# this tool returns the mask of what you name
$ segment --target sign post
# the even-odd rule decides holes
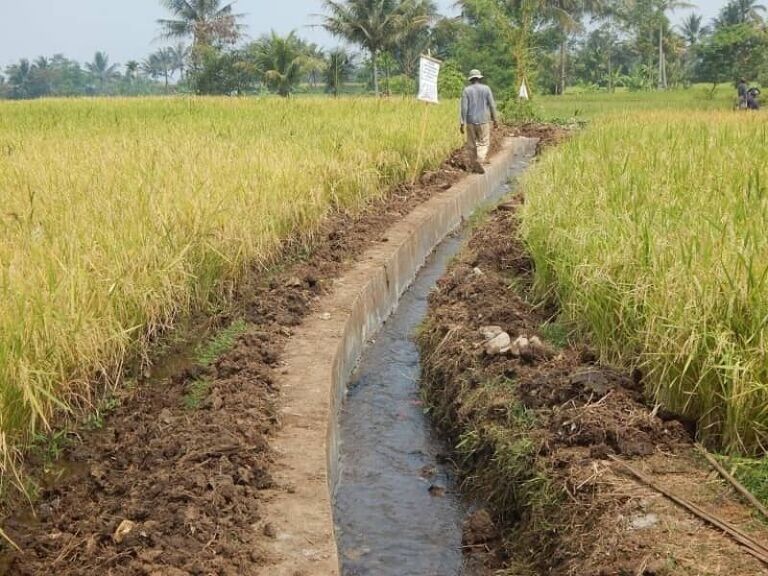
[[[529,100],[529,93],[526,81],[527,80],[523,79],[520,88],[518,96],[519,99],[524,100]]]
[[[438,83],[441,64],[442,62],[427,55],[422,55],[420,59],[419,76],[419,86],[417,99],[426,103],[422,119],[421,133],[417,156],[412,183],[413,186],[418,175],[428,123],[429,108],[429,104],[439,104]]]

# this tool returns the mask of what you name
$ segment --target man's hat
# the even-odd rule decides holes
[[[478,79],[482,79],[483,77],[482,73],[478,70],[477,69],[473,69],[472,71],[471,69],[468,79],[471,80],[476,78]]]

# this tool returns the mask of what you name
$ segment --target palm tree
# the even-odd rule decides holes
[[[667,89],[666,65],[663,45],[664,35],[664,26],[669,23],[666,14],[668,12],[673,12],[678,9],[685,9],[694,7],[693,4],[685,0],[655,0],[656,14],[659,26],[659,42],[658,46],[659,50],[658,71],[658,85],[659,89]]]
[[[354,67],[353,57],[347,51],[342,48],[338,48],[329,53],[325,70],[326,91],[333,93],[334,97],[338,97],[339,89],[343,84],[352,74]]]
[[[162,19],[158,20],[165,38],[171,38],[182,39],[191,37],[195,48],[220,44],[234,44],[241,34],[242,26],[239,21],[244,15],[233,13],[233,7],[236,1],[225,4],[220,0],[160,0],[161,5],[172,13],[173,19]]]
[[[376,96],[380,94],[378,77],[379,57],[399,36],[403,29],[402,19],[404,4],[413,0],[324,0],[323,4],[329,14],[323,17],[322,27],[333,35],[358,45],[370,53],[373,72],[373,85]]]
[[[84,64],[86,69],[89,72],[93,79],[97,81],[102,92],[107,84],[119,76],[118,68],[119,64],[110,64],[108,55],[100,51],[96,51],[93,62]]]
[[[406,78],[410,79],[415,78],[420,55],[426,51],[431,42],[430,27],[438,18],[437,4],[432,0],[415,0],[403,5],[403,13],[400,19],[401,30],[399,36],[390,49]]]
[[[7,79],[10,89],[11,97],[20,99],[29,98],[32,94],[32,75],[33,67],[28,59],[22,59],[16,64],[10,66],[6,69]]]
[[[763,17],[761,13],[766,13],[766,8],[763,4],[756,4],[756,0],[730,0],[721,10],[719,15],[715,20],[715,25],[719,28],[735,25],[750,23],[759,24],[763,22]]]
[[[250,50],[267,86],[275,91],[281,96],[285,97],[289,96],[296,84],[300,81],[306,56],[302,53],[300,42],[293,31],[283,38],[272,31],[269,36],[264,36],[251,46]]]
[[[190,56],[190,49],[182,43],[179,43],[175,46],[168,48],[168,54],[172,61],[172,72],[179,71],[179,78],[182,82],[184,80],[187,63]]]
[[[132,61],[127,62],[125,66],[126,70],[126,77],[130,83],[136,79],[137,73],[140,67],[140,63],[134,60],[130,60]]]
[[[169,78],[173,71],[175,63],[173,53],[171,48],[163,48],[151,54],[144,62],[142,67],[147,75],[154,79],[160,78],[164,78],[166,94],[169,89]]]
[[[707,27],[702,25],[703,18],[700,14],[691,13],[684,19],[679,27],[680,32],[689,48],[694,47],[700,41],[702,37],[707,31]]]
[[[304,70],[307,75],[307,79],[312,87],[316,87],[321,76],[325,70],[327,64],[324,52],[317,44],[304,42],[299,39],[299,46],[305,57],[304,66]]]

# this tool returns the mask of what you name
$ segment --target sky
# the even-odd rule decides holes
[[[158,40],[157,19],[168,16],[157,0],[0,0],[0,69],[25,57],[32,59],[38,56],[62,53],[81,62],[91,60],[97,50],[106,51],[112,61],[123,64],[130,60],[141,60],[149,53],[168,43]],[[326,47],[335,47],[339,42],[320,29],[311,26],[319,21],[314,15],[322,13],[322,0],[237,0],[236,11],[247,14],[244,20],[250,37],[254,38],[273,29],[282,35],[294,29],[303,38]],[[708,20],[715,15],[726,0],[697,0],[698,10]],[[437,0],[442,13],[451,13],[454,0]],[[679,11],[677,19],[687,12]]]

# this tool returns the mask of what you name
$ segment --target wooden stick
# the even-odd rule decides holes
[[[421,161],[423,149],[425,141],[428,122],[430,104],[425,103],[425,108],[422,119],[421,133],[415,166],[411,185],[414,186],[419,174],[419,165]]]
[[[634,476],[650,487],[709,524],[714,526],[722,531],[744,546],[747,552],[768,567],[768,549],[734,526],[723,520],[707,512],[696,505],[670,492],[657,484],[649,477],[613,455],[609,455],[610,458],[628,471]]]
[[[703,445],[697,443],[696,447],[699,451],[707,460],[720,474],[724,478],[761,513],[764,517],[768,519],[768,509],[742,484],[725,469],[706,449]]]

